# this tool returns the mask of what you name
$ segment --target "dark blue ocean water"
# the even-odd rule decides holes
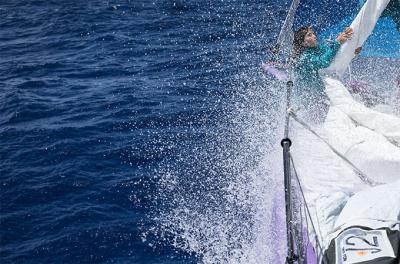
[[[279,101],[259,71],[259,63],[265,58],[267,49],[274,41],[286,14],[288,1],[259,0],[205,1],[186,0],[127,1],[77,1],[33,0],[19,1],[3,0],[0,5],[0,263],[199,263],[205,255],[223,262],[225,252],[234,252],[245,247],[244,242],[251,240],[255,208],[252,202],[256,196],[246,184],[258,174],[253,172],[266,148],[270,148],[271,138],[279,137]],[[203,232],[220,224],[221,229]]]
[[[206,130],[212,130],[223,114],[222,100],[232,94],[231,77],[261,61],[265,47],[265,39],[249,41],[270,31],[277,33],[267,10],[280,5],[263,1],[101,1],[0,1],[0,184],[1,188],[0,243],[1,263],[181,263],[198,262],[199,258],[178,250],[167,241],[153,246],[151,241],[143,241],[141,234],[156,225],[153,214],[168,204],[158,196],[157,168],[171,166],[173,171],[179,158],[195,142],[202,142]],[[275,10],[276,19],[283,19],[285,12]]]

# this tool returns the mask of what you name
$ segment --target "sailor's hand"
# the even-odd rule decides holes
[[[353,29],[349,27],[347,28],[341,33],[340,33],[336,39],[340,44],[344,43],[346,40],[351,39],[351,38],[353,34]]]
[[[354,54],[356,55],[360,55],[358,54],[362,51],[362,47],[359,47],[355,49]]]

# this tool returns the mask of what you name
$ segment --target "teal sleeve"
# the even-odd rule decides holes
[[[322,45],[321,48],[322,53],[320,54],[311,53],[306,55],[304,58],[304,63],[306,63],[312,66],[312,68],[316,69],[317,70],[325,68],[329,66],[333,58],[336,54],[340,47],[340,44],[336,41],[334,41],[330,46]]]

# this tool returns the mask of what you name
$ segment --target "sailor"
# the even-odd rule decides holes
[[[294,68],[295,72],[294,87],[295,98],[300,107],[304,109],[307,114],[307,119],[319,122],[323,121],[329,107],[329,102],[325,90],[323,82],[318,72],[321,69],[328,67],[339,49],[340,45],[353,36],[353,31],[351,28],[347,28],[337,36],[336,40],[328,44],[318,44],[317,36],[311,27],[302,27],[294,33],[293,52]],[[355,54],[358,54],[361,50],[361,46],[355,50]]]

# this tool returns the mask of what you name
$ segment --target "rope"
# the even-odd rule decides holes
[[[301,256],[301,259],[305,259],[306,258],[304,250],[304,235],[303,231],[304,231],[302,227],[303,227],[302,207],[300,203],[299,207],[300,223],[300,229],[299,234],[301,243],[299,243],[299,256]]]
[[[286,17],[283,25],[278,36],[278,38],[275,47],[273,48],[273,52],[275,56],[276,60],[277,59],[280,52],[282,52],[282,48],[287,50],[283,50],[283,56],[288,57],[292,46],[293,38],[293,25],[297,9],[300,3],[300,0],[293,0],[290,6]]]
[[[288,114],[296,121],[322,141],[339,157],[344,161],[357,173],[359,178],[364,182],[370,185],[371,186],[375,186],[381,184],[372,180],[364,173],[359,169],[349,160],[337,150],[327,141],[323,138],[314,130],[307,124],[302,120],[298,118],[296,114],[293,110],[293,109],[289,108],[288,110]]]

